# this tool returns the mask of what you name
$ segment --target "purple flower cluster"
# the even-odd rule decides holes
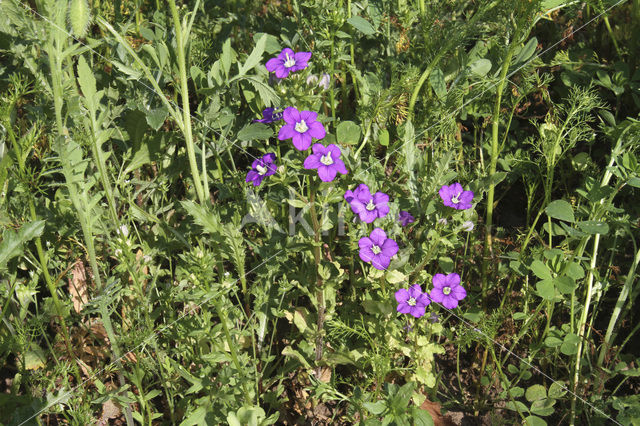
[[[263,117],[264,118],[260,119],[253,120],[253,122],[258,122],[267,124],[275,122],[281,120],[283,117],[283,112],[275,112],[274,108],[269,107],[269,108],[264,109],[262,113]]]
[[[417,318],[421,317],[425,314],[426,306],[433,302],[440,304],[448,309],[453,309],[457,307],[459,302],[466,297],[466,291],[460,284],[460,276],[456,273],[452,273],[447,275],[437,274],[433,278],[433,289],[428,293],[423,293],[419,285],[415,284],[408,289],[400,289],[395,294],[396,301],[398,302],[397,310],[399,313],[410,314]]]
[[[291,139],[295,148],[301,151],[305,151],[311,146],[312,138],[319,139],[323,139],[326,134],[324,127],[317,119],[318,113],[311,111],[299,111],[293,107],[287,107],[282,114],[286,124],[280,130],[278,136],[278,140],[284,140]]]
[[[378,192],[372,195],[368,186],[363,183],[358,186],[354,191],[347,190],[344,195],[345,200],[349,203],[353,213],[358,215],[361,220],[366,223],[372,223],[375,219],[385,217],[389,211],[388,201],[389,203],[389,197],[386,193]]]

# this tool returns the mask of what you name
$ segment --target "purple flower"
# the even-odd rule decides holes
[[[320,87],[324,89],[324,90],[328,90],[330,85],[330,78],[329,74],[325,73],[323,73],[318,84],[318,87]]]
[[[269,108],[264,109],[262,113],[263,117],[264,118],[260,119],[253,120],[253,122],[257,122],[264,123],[266,124],[275,122],[281,120],[283,117],[283,112],[275,112],[274,114],[274,108],[269,107]]]
[[[390,197],[386,194],[381,192],[377,192],[373,195],[371,195],[369,188],[366,184],[361,184],[352,192],[351,190],[347,190],[344,195],[345,200],[349,203],[353,212],[359,215],[360,219],[361,220],[366,223],[371,223],[377,218],[381,218],[387,215],[389,211],[388,201]]]
[[[252,164],[252,169],[247,174],[245,182],[253,182],[253,186],[259,186],[264,178],[271,175],[275,174],[277,167],[275,163],[275,159],[276,157],[274,153],[267,153],[259,159],[254,160]]]
[[[310,111],[299,111],[293,107],[287,107],[283,113],[283,117],[286,123],[280,130],[278,136],[279,140],[291,139],[295,148],[301,151],[307,150],[311,144],[312,138],[321,139],[325,137],[326,132],[322,124],[317,121],[317,113]]]
[[[415,222],[415,218],[407,211],[400,211],[398,217],[398,221],[400,222],[401,226],[405,227],[411,223]]]
[[[466,297],[466,291],[460,284],[460,276],[456,273],[452,273],[447,275],[439,274],[434,275],[433,282],[434,287],[429,294],[430,299],[434,302],[441,303],[445,308],[450,309],[456,308],[458,306],[458,302]]]
[[[425,313],[425,308],[431,302],[427,294],[422,292],[420,285],[414,284],[408,289],[400,289],[395,294],[396,301],[398,302],[397,311],[406,314],[410,314],[416,318],[422,317]]]
[[[308,62],[311,56],[311,52],[299,52],[295,53],[291,48],[284,48],[278,56],[267,61],[266,65],[266,69],[271,72],[275,72],[276,77],[281,79],[287,77],[289,73],[305,69],[308,65]]]
[[[457,182],[449,186],[443,185],[439,191],[440,196],[446,206],[459,210],[470,209],[472,206],[471,202],[475,194],[471,191],[464,191],[460,183]]]
[[[304,161],[303,166],[306,169],[318,169],[318,175],[323,182],[331,182],[335,178],[337,173],[347,174],[348,172],[344,163],[340,158],[341,154],[341,150],[335,144],[331,144],[326,147],[319,143],[313,145],[312,150],[313,154],[309,155]]]
[[[384,270],[389,266],[390,258],[398,252],[398,246],[395,241],[386,237],[386,233],[380,228],[375,228],[371,233],[369,237],[362,237],[359,241],[359,257],[365,262],[370,262],[377,269]]]

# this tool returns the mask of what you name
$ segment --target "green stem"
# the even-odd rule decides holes
[[[320,275],[319,271],[321,259],[321,227],[319,223],[315,207],[316,199],[316,186],[313,182],[311,185],[309,198],[310,206],[310,213],[314,235],[314,247],[313,252],[316,271],[316,294],[318,314],[317,321],[317,332],[315,344],[316,378],[320,379],[322,372],[319,363],[322,359],[324,346],[323,337],[323,331],[326,306],[325,306],[323,281]]]
[[[490,177],[495,175],[497,168],[497,163],[499,155],[499,134],[500,110],[502,95],[507,79],[508,70],[512,60],[515,49],[516,42],[509,45],[506,57],[503,63],[496,94],[496,99],[492,119],[492,131],[491,152],[489,172]],[[488,287],[488,276],[487,271],[489,256],[492,251],[492,228],[495,192],[495,184],[490,182],[487,198],[486,226],[485,237],[485,241],[482,266],[482,282],[481,291],[483,304],[486,304],[486,299]]]
[[[220,301],[214,298],[213,297],[212,301],[219,317],[224,331],[226,340],[228,345],[230,349],[232,360],[239,374],[244,371],[239,362],[236,347],[237,344],[233,340],[229,331],[228,324],[228,317],[226,313],[220,304]],[[250,394],[246,386],[246,382],[240,378],[241,381],[245,399],[245,402],[250,405],[253,405]]]
[[[192,130],[186,67],[185,50],[186,43],[183,38],[182,27],[179,15],[176,7],[175,0],[169,0],[169,4],[174,23],[174,28],[176,35],[177,55],[180,77],[181,88],[180,93],[182,101],[182,110],[184,127],[183,131],[185,138],[187,153],[196,192],[200,202],[203,206],[207,200],[200,176],[195,155],[194,144]]]

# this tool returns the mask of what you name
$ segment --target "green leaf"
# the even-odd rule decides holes
[[[379,134],[379,141],[380,145],[384,146],[388,146],[389,144],[389,133],[387,129],[382,129]]]
[[[307,368],[311,368],[310,364],[308,362],[299,352],[295,350],[290,346],[286,346],[282,351],[282,355],[290,357],[295,358],[300,362],[303,367]]]
[[[0,269],[5,268],[9,260],[22,254],[22,248],[23,244],[41,235],[44,229],[45,223],[44,219],[24,224],[17,233],[9,229],[5,230],[2,235],[4,239],[0,243]]]
[[[142,112],[145,112],[147,122],[152,129],[156,131],[160,129],[160,128],[164,123],[169,114],[166,108],[163,106],[156,109],[150,109]]]
[[[433,426],[434,424],[433,418],[427,410],[424,410],[417,407],[412,407],[412,411],[413,425],[416,426]]]
[[[205,418],[207,414],[207,409],[204,407],[199,407],[184,420],[180,424],[180,426],[191,426],[196,425],[205,424]]]
[[[388,303],[379,301],[369,300],[364,300],[362,304],[366,312],[374,315],[378,314],[385,315],[391,314],[394,310],[392,306]]]
[[[231,44],[231,38],[227,38],[222,48],[222,54],[220,58],[222,68],[224,72],[225,76],[229,77],[229,72],[232,64],[233,58]]]
[[[563,354],[568,355],[575,355],[578,351],[578,344],[580,343],[580,339],[578,335],[572,333],[568,333],[565,337],[560,349]]]
[[[372,24],[365,19],[359,16],[353,16],[346,21],[356,29],[366,35],[372,35],[376,33],[376,31]]]
[[[240,140],[263,140],[268,139],[273,136],[273,132],[270,127],[262,123],[252,123],[247,125],[242,129],[238,132],[237,137]]]
[[[78,64],[77,68],[78,76],[78,82],[82,91],[83,95],[89,102],[93,104],[95,98],[96,92],[96,81],[93,72],[85,60],[84,56],[80,55],[78,58]]]
[[[505,408],[506,408],[513,411],[518,411],[518,410],[522,413],[528,413],[529,411],[526,405],[519,401],[509,401],[505,404]]]
[[[544,398],[546,399],[534,401],[531,405],[530,410],[531,413],[541,416],[548,416],[554,413],[553,405],[557,402],[553,399],[548,399]]]
[[[633,177],[626,183],[629,185],[633,187],[640,188],[640,178],[638,177]]]
[[[491,70],[492,64],[490,60],[482,58],[475,61],[468,66],[471,73],[479,77],[483,77]]]
[[[536,416],[530,415],[531,416],[527,416],[524,420],[524,424],[527,426],[547,426],[547,422],[544,420]]]
[[[407,281],[407,276],[401,272],[397,270],[392,270],[387,272],[385,277],[386,281],[390,283],[391,284],[396,284]]]
[[[265,34],[258,40],[255,47],[247,59],[242,67],[240,68],[239,75],[243,75],[261,62],[263,53],[264,53],[267,38]]]
[[[538,295],[544,299],[549,301],[555,299],[555,288],[553,280],[549,279],[545,279],[540,281],[536,283],[536,290]]]
[[[545,340],[544,342],[546,346],[551,348],[559,346],[564,342],[562,340],[555,336],[548,336]]]
[[[566,201],[562,200],[557,200],[552,202],[546,207],[545,212],[549,217],[567,222],[574,222],[575,220],[572,206]]]
[[[367,402],[363,403],[364,408],[368,410],[371,414],[378,415],[384,412],[386,408],[386,405],[384,401],[379,401],[375,402]]]
[[[429,82],[435,93],[439,99],[444,99],[447,94],[447,89],[445,81],[443,72],[439,68],[435,68],[429,77]]]
[[[555,278],[554,279],[554,285],[561,293],[566,294],[570,294],[574,291],[576,287],[576,283],[572,277],[566,276],[560,276]]]
[[[348,144],[346,145],[356,144],[359,142],[361,131],[360,127],[355,123],[351,121],[342,121],[336,128],[337,141],[342,144]]]
[[[539,384],[534,384],[527,389],[525,394],[525,398],[530,402],[545,399],[547,396],[546,388]]]
[[[608,224],[604,222],[598,221],[582,221],[577,223],[578,228],[582,231],[589,234],[599,234],[606,235],[609,230]]]
[[[550,386],[549,390],[548,395],[549,398],[556,399],[561,397],[565,395],[566,393],[567,392],[559,382],[553,382]]]
[[[536,37],[531,38],[519,52],[514,59],[513,64],[516,65],[521,65],[527,61],[534,55],[538,42]]]
[[[531,265],[530,268],[535,275],[542,280],[550,280],[552,277],[551,273],[549,269],[542,261],[538,260],[534,260]]]
[[[220,219],[217,214],[198,204],[190,200],[181,201],[181,204],[186,211],[193,217],[195,223],[203,227],[205,232],[215,234],[221,233],[222,229]]]

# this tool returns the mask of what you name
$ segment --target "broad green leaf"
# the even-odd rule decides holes
[[[548,336],[545,340],[544,342],[546,346],[551,348],[559,346],[564,342],[562,340],[555,336]]]
[[[164,106],[154,109],[150,109],[146,111],[142,111],[145,113],[147,122],[152,129],[156,131],[163,125],[169,114],[166,108]]]
[[[549,279],[545,279],[536,283],[537,294],[544,299],[549,301],[555,299],[555,288],[553,280]]]
[[[424,410],[417,407],[412,407],[412,417],[414,426],[433,426],[434,424],[433,418],[427,410]]]
[[[205,419],[208,410],[204,407],[199,407],[193,412],[184,420],[180,424],[180,426],[190,426],[197,425],[206,424]]]
[[[559,276],[554,279],[554,284],[559,291],[564,294],[570,294],[574,291],[576,287],[576,283],[572,277],[566,276]]]
[[[527,401],[531,402],[544,399],[548,396],[547,395],[546,388],[539,384],[535,384],[531,386],[526,390],[525,398],[526,396]]]
[[[536,416],[530,415],[531,416],[527,416],[524,420],[524,424],[527,426],[547,426],[547,422],[544,420]]]
[[[552,202],[546,207],[545,212],[549,217],[567,222],[574,222],[575,220],[572,206],[566,201],[562,200],[557,200]]]
[[[568,355],[575,355],[578,351],[578,344],[580,343],[580,339],[578,335],[572,333],[568,333],[565,337],[560,349],[563,354]]]
[[[392,270],[387,272],[385,277],[386,281],[390,283],[391,284],[396,284],[407,281],[407,276],[401,272],[397,270]]]
[[[529,411],[527,406],[521,402],[519,401],[509,401],[505,404],[505,408],[506,408],[513,411],[518,411],[518,410],[522,413],[528,413]]]
[[[551,273],[548,267],[541,261],[536,259],[531,264],[530,268],[535,275],[542,280],[550,280],[552,277]]]
[[[45,352],[36,344],[32,343],[29,350],[25,353],[24,358],[24,365],[25,369],[30,370],[36,370],[45,367],[46,361],[47,361]]]
[[[550,386],[548,394],[548,397],[557,399],[565,395],[567,391],[563,387],[559,382],[553,382]]]
[[[479,77],[483,77],[491,70],[492,64],[490,60],[482,58],[475,61],[468,66],[471,73]]]
[[[372,24],[365,19],[359,16],[353,16],[346,21],[359,31],[366,35],[370,35],[375,34],[376,31]]]
[[[555,399],[548,399],[544,398],[546,399],[534,401],[530,407],[530,412],[537,415],[542,416],[548,416],[554,413],[553,405],[556,403]]]
[[[367,402],[363,403],[364,408],[368,410],[371,414],[378,415],[384,412],[386,408],[386,405],[384,401],[379,401],[375,402]]]
[[[640,178],[638,177],[633,177],[626,183],[629,185],[633,187],[640,188]]]
[[[337,141],[341,144],[348,144],[346,145],[356,144],[359,142],[361,131],[360,127],[355,123],[351,121],[343,121],[337,126],[336,131]]]
[[[295,358],[299,361],[304,368],[311,368],[311,367],[307,360],[297,351],[290,346],[286,346],[282,351],[282,355],[290,357]]]
[[[439,99],[444,99],[447,94],[447,89],[445,81],[443,72],[439,68],[435,68],[431,74],[430,73],[429,80],[430,84],[434,91],[436,95]]]
[[[240,130],[237,135],[237,139],[246,141],[251,140],[263,140],[268,139],[273,136],[273,132],[270,127],[262,123],[252,123],[247,125]]]
[[[379,134],[379,141],[380,145],[384,146],[388,146],[389,144],[389,133],[387,129],[382,129]]]
[[[606,235],[609,230],[608,224],[604,222],[598,221],[581,221],[576,224],[580,230],[586,233],[591,234],[601,234]]]
[[[233,52],[231,46],[231,38],[227,38],[223,46],[222,50],[222,54],[220,58],[222,68],[226,77],[228,77],[230,69],[232,64],[233,58],[232,54]]]

